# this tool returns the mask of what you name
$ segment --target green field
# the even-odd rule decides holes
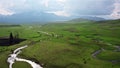
[[[29,59],[38,63],[44,67],[42,68],[120,68],[120,50],[116,46],[120,47],[120,20],[113,20],[109,21],[104,21],[96,22],[92,21],[70,22],[71,21],[60,23],[40,24],[23,25],[15,27],[0,27],[0,37],[4,37],[9,36],[10,32],[14,33],[12,34],[19,33],[19,37],[21,38],[28,39],[25,41],[21,42],[21,43],[10,46],[0,46],[0,68],[8,68],[9,64],[7,62],[8,55],[12,53],[12,51],[21,46],[28,45],[28,47],[22,50],[22,52],[19,56],[19,57],[27,59]],[[31,68],[29,64],[22,62],[16,62],[13,66],[13,68]],[[93,58],[92,54],[101,49],[101,52],[99,53],[94,57]]]

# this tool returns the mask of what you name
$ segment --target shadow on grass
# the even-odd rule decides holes
[[[8,39],[10,38],[0,38],[0,46],[8,46],[16,44],[20,44],[18,43],[25,41],[27,39],[13,39],[12,42]]]

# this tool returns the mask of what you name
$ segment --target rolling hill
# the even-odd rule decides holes
[[[19,57],[31,60],[36,62],[41,65],[45,68],[120,68],[120,49],[119,51],[120,43],[120,24],[119,20],[100,21],[94,22],[96,21],[92,21],[86,20],[88,21],[84,22],[85,19],[81,21],[81,19],[76,22],[74,19],[73,21],[68,23],[68,21],[63,23],[58,23],[40,24],[34,25],[36,24],[30,25],[21,25],[21,27],[0,27],[0,37],[7,36],[9,35],[9,32],[13,32],[13,34],[17,32],[19,33],[21,39],[22,38],[27,39],[27,40],[18,44],[16,44],[13,46],[0,46],[0,68],[8,68],[8,64],[6,61],[8,57],[9,54],[11,54],[11,50],[12,51],[19,47],[26,45],[28,45],[28,47],[22,50],[22,53],[20,53]],[[30,67],[27,63],[19,62],[14,62],[16,63],[12,66],[14,67],[21,68],[27,68],[28,66]]]

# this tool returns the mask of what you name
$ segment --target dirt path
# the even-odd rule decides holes
[[[114,50],[120,52],[120,46],[115,46],[116,50]]]
[[[97,55],[101,53],[104,49],[102,48],[96,51],[92,54],[92,57],[96,58]]]

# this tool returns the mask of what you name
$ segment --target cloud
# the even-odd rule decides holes
[[[77,15],[77,14],[82,15],[104,15],[111,14],[111,12],[113,9],[111,5],[115,2],[112,0],[69,0],[69,4],[67,8],[68,8],[68,10]]]
[[[114,9],[111,15],[112,18],[116,19],[120,19],[120,0],[115,0],[114,7]]]
[[[46,12],[48,13],[52,13],[58,16],[62,16],[69,17],[70,15],[70,14],[64,11],[54,11],[50,12]]]
[[[49,5],[48,8],[46,8],[48,12],[50,12],[54,11],[54,15],[55,13],[57,16],[59,11],[59,14],[63,14],[63,10],[64,12],[65,13],[69,14],[68,17],[69,15],[72,16],[78,15],[76,16],[81,15],[108,15],[112,13],[113,8],[112,4],[113,6],[114,0],[51,0],[53,1],[49,1]],[[61,10],[61,13],[60,12]]]
[[[67,1],[65,0],[58,0],[58,1],[63,3]]]
[[[19,12],[21,12],[26,9],[26,11],[28,7],[26,1],[28,0],[0,0],[0,15],[7,15],[5,16],[10,15],[11,15],[15,14]]]
[[[43,2],[42,0],[42,4],[46,7],[50,6],[49,5],[49,0],[44,0]]]
[[[10,8],[14,6],[13,3],[9,2],[11,3],[6,2],[2,0],[1,0],[0,5],[0,15],[5,15],[5,16],[9,15],[13,15],[15,13],[8,8]]]
[[[39,12],[43,12],[52,13],[59,16],[67,16],[65,17],[72,16],[87,15],[109,15],[114,18],[120,18],[120,6],[119,8],[120,4],[120,0],[1,0],[0,3],[0,15],[11,15],[19,13],[29,12],[32,11],[34,13]]]
[[[49,4],[48,9],[46,12],[46,13],[50,13],[54,14],[58,16],[63,16],[68,17],[72,15],[68,12],[67,11],[66,7],[67,7],[66,3],[67,5],[67,0],[53,0],[51,1],[50,1],[46,4]]]
[[[9,15],[13,15],[15,13],[11,11],[3,8],[0,8],[0,15],[5,15],[5,16]]]

